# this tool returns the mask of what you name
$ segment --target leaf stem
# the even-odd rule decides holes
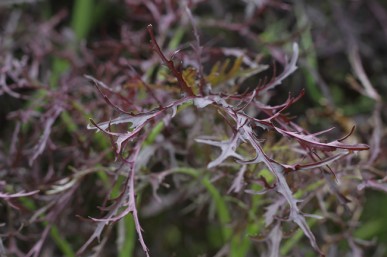
[[[177,70],[173,62],[173,61],[167,59],[163,53],[162,52],[155,38],[155,36],[153,31],[153,27],[150,23],[147,27],[148,32],[151,38],[151,43],[153,48],[159,56],[165,65],[166,65],[176,78],[181,89],[185,92],[190,96],[195,96],[194,92],[192,90],[186,83],[183,78],[181,73]]]

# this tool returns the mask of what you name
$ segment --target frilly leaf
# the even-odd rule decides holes
[[[243,160],[243,156],[242,156],[235,152],[237,148],[239,143],[239,138],[237,134],[236,133],[233,137],[228,140],[224,141],[217,141],[202,139],[195,139],[196,142],[212,145],[221,148],[221,154],[214,160],[208,164],[208,168],[212,168],[219,165],[220,164],[229,157],[235,157],[236,159]]]

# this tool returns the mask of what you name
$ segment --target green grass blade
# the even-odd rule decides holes
[[[93,0],[77,0],[74,5],[72,15],[71,27],[72,27],[78,40],[83,39],[87,37],[91,29],[92,23],[92,16],[94,8],[93,9],[94,5],[95,4]]]
[[[52,225],[50,230],[50,234],[52,238],[58,247],[66,257],[74,257],[76,256],[75,253],[72,248],[70,243],[63,238],[60,233],[58,229],[55,225]]]
[[[231,217],[226,204],[223,198],[220,193],[216,188],[210,181],[208,177],[206,177],[202,179],[202,183],[210,194],[215,204],[216,208],[217,215],[222,226],[222,231],[223,239],[226,241],[230,238],[232,234],[232,230],[228,226],[231,221]]]

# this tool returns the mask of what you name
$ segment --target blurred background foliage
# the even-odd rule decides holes
[[[385,125],[387,118],[385,102],[387,90],[387,2],[374,0],[313,1],[247,0],[242,1],[202,0],[183,1],[167,0],[142,1],[130,0],[1,0],[0,5],[0,63],[1,67],[0,90],[0,191],[9,193],[38,190],[45,192],[36,196],[2,199],[0,217],[2,246],[13,256],[73,256],[92,233],[94,224],[79,217],[98,217],[99,211],[96,207],[106,200],[106,192],[115,198],[120,192],[119,183],[112,189],[115,179],[124,179],[112,175],[116,167],[110,165],[114,160],[109,139],[86,130],[89,117],[108,120],[113,113],[82,76],[86,73],[104,81],[113,90],[122,88],[129,73],[145,74],[146,79],[156,81],[162,74],[150,49],[146,26],[151,23],[156,29],[159,44],[168,51],[185,50],[194,39],[194,34],[184,12],[184,4],[191,9],[198,28],[202,45],[208,49],[204,57],[208,73],[217,61],[225,60],[220,49],[239,49],[269,68],[240,84],[241,91],[256,87],[258,81],[267,80],[279,73],[294,41],[300,44],[299,70],[268,98],[270,104],[282,103],[290,92],[299,92],[305,88],[307,94],[288,111],[305,127],[312,131],[336,127],[328,136],[339,136],[348,132],[353,125],[358,126],[353,139],[370,145],[372,150],[367,155],[359,154],[359,162],[368,163],[355,171],[353,177],[380,181],[383,186],[366,188],[353,193],[359,200],[357,224],[354,233],[367,256],[385,256],[387,238],[386,151],[387,143]],[[170,200],[164,206],[154,207],[151,188],[145,186],[138,199],[140,217],[145,239],[153,256],[220,256],[224,242],[230,233],[221,223],[230,221],[227,209],[241,203],[230,204],[234,197],[225,195],[204,178],[190,182],[184,177],[178,177],[185,188],[175,188]],[[106,233],[112,235],[102,240],[100,245],[111,246],[102,248],[94,244],[94,256],[143,256],[141,249],[137,242],[131,218],[127,216],[114,227],[109,225]],[[255,243],[246,236],[247,240],[235,241],[231,256],[259,256],[262,242]],[[286,240],[281,250],[283,256],[316,256],[309,248],[299,250],[290,255],[292,248],[307,246],[306,238]],[[328,242],[339,242],[327,252],[329,257],[344,252],[346,256],[353,256],[341,232],[335,237],[318,239]],[[115,100],[124,106],[134,93],[128,90]],[[250,235],[260,230],[261,217],[249,217],[254,219]],[[262,205],[260,196],[253,196],[249,206]],[[340,231],[337,223],[332,222],[331,234]],[[319,230],[318,225],[310,224],[314,230]],[[365,169],[369,172],[364,175],[358,173]],[[215,205],[207,205],[208,201],[215,201]],[[201,186],[199,193],[194,190]],[[191,197],[178,197],[185,194]]]

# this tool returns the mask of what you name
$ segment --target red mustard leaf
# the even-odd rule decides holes
[[[242,156],[235,152],[237,148],[239,143],[239,135],[234,133],[233,137],[228,140],[222,141],[217,141],[202,139],[196,139],[197,142],[212,145],[221,148],[221,154],[214,160],[209,163],[208,166],[209,169],[219,165],[220,164],[229,157],[234,157],[240,160],[243,160],[243,156]]]
[[[344,149],[352,151],[357,151],[368,150],[369,146],[365,144],[344,144],[337,140],[327,143],[323,143],[318,140],[314,135],[307,135],[296,132],[287,131],[274,126],[274,129],[281,134],[286,136],[292,138],[296,139],[301,145],[314,149],[317,149],[323,151],[334,151],[338,149]]]

